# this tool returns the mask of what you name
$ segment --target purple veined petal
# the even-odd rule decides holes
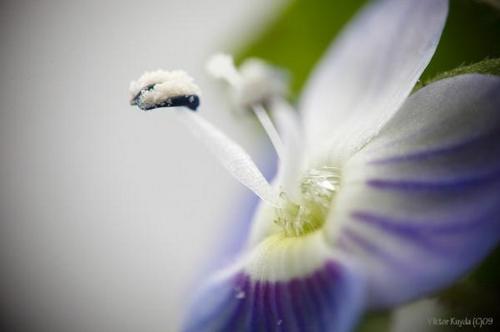
[[[500,238],[500,113],[500,77],[469,74],[435,82],[413,94],[373,140],[347,162],[342,173],[342,187],[335,198],[335,209],[327,224],[329,236],[339,249],[361,260],[365,269],[371,307],[388,307],[428,295],[451,284],[475,266],[497,245]]]
[[[364,307],[364,284],[362,275],[356,265],[338,256],[324,256],[322,251],[316,257],[321,257],[314,268],[306,267],[309,263],[307,250],[296,250],[295,243],[283,252],[272,253],[268,250],[279,251],[284,247],[280,246],[264,248],[263,255],[257,254],[249,261],[245,259],[240,260],[238,265],[206,282],[199,290],[185,320],[183,331],[209,332],[226,331],[337,331],[350,331],[356,323]],[[316,236],[314,242],[318,241],[323,236]],[[317,249],[315,244],[308,249]],[[284,241],[304,241],[301,239],[291,240]]]
[[[370,4],[351,22],[326,54],[306,86],[302,100],[302,107],[308,143],[311,149],[334,148],[335,158],[343,160],[368,141],[397,110],[409,94],[433,55],[438,44],[448,11],[448,0],[378,0]]]
[[[183,331],[208,331],[212,332],[221,331],[319,331],[350,331],[362,309],[359,299],[359,291],[352,288],[358,286],[347,269],[333,261],[328,261],[319,269],[310,275],[285,281],[254,281],[244,272],[240,271],[209,285],[204,288],[191,309],[185,323]]]

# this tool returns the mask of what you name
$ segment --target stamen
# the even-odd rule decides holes
[[[236,67],[233,59],[231,55],[219,53],[212,56],[207,63],[206,69],[212,76],[218,79],[222,79],[227,81],[231,85],[235,88],[241,86],[241,76]]]
[[[283,139],[284,150],[282,151],[283,155],[280,159],[281,161],[278,170],[277,179],[292,200],[299,201],[300,197],[299,181],[305,167],[304,162],[305,157],[302,136],[302,131],[297,114],[287,102],[276,97],[268,106],[275,122],[280,135]]]
[[[243,106],[247,106],[255,104],[267,104],[276,99],[283,99],[288,93],[288,76],[285,71],[279,69],[259,59],[251,58],[244,61],[239,68],[239,72],[242,79],[242,83],[237,95],[239,103]]]
[[[283,154],[284,146],[280,136],[268,114],[266,110],[259,104],[252,107],[254,113],[267,134],[280,160],[284,160],[284,152]]]
[[[251,109],[268,136],[280,160],[283,160],[284,155],[283,150],[284,150],[283,143],[268,113],[263,106],[264,103],[276,95],[283,95],[286,90],[282,77],[276,73],[279,71],[273,69],[268,65],[259,60],[254,59],[248,60],[242,65],[242,72],[238,71],[231,56],[226,54],[216,54],[207,62],[207,69],[210,74],[217,78],[225,80],[233,87],[237,101],[240,107]],[[281,77],[276,80],[276,75]]]
[[[194,135],[200,139],[217,158],[218,160],[237,180],[248,188],[264,201],[274,206],[278,206],[277,196],[274,190],[262,174],[251,158],[242,147],[229,138],[197,113],[181,111],[177,113]]]
[[[253,161],[243,148],[212,125],[206,120],[196,113],[180,110],[176,112],[186,126],[191,130],[193,134],[201,140],[217,158],[222,165],[241,183],[251,190],[264,201],[274,206],[278,206],[277,196],[272,187],[267,181]],[[136,82],[131,83],[130,92],[132,105],[136,105],[143,110],[148,110],[163,107],[176,107],[183,106],[195,111],[199,104],[199,90],[191,78],[184,72],[178,71],[168,72],[163,70],[151,73],[146,73]]]
[[[162,107],[168,107],[185,106],[195,111],[199,105],[199,99],[200,91],[197,85],[195,85],[192,78],[186,73],[180,70],[170,71],[159,70],[145,73],[136,81],[131,82],[129,90],[131,105],[136,105],[143,110],[149,110]]]

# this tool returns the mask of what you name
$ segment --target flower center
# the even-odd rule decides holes
[[[300,184],[300,202],[292,202],[283,191],[280,197],[283,201],[282,207],[276,209],[276,217],[274,221],[277,225],[281,226],[286,236],[300,236],[312,232],[321,228],[324,224],[334,196],[340,185],[340,173],[338,168],[334,167],[322,167],[309,170],[303,178]]]

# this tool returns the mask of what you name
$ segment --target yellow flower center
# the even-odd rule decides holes
[[[324,224],[333,199],[340,186],[340,173],[338,168],[332,167],[322,167],[309,170],[305,175],[300,184],[300,202],[293,202],[287,197],[286,193],[282,193],[281,196],[283,203],[281,207],[277,209],[276,214],[275,223],[282,227],[283,231],[286,236],[296,237],[310,233],[321,228]]]

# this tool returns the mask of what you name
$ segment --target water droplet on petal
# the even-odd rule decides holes
[[[244,299],[246,295],[244,291],[240,290],[238,291],[237,292],[235,297],[238,299]]]

